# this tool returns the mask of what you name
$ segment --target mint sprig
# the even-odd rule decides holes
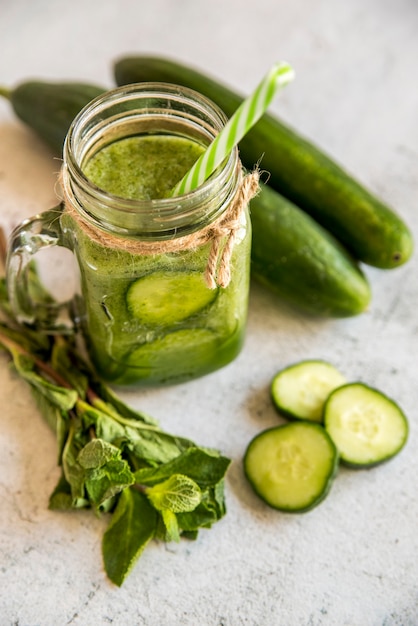
[[[80,338],[70,334],[48,336],[19,323],[12,314],[4,277],[0,281],[0,348],[9,355],[15,371],[30,387],[41,413],[56,434],[58,463],[62,470],[59,481],[50,497],[49,508],[55,510],[90,508],[97,514],[110,514],[110,520],[102,541],[103,563],[108,576],[116,585],[121,585],[147,544],[154,538],[166,541],[178,541],[182,536],[195,539],[200,528],[209,528],[225,514],[224,480],[230,461],[215,450],[198,446],[192,440],[172,435],[162,430],[153,418],[126,405],[107,385],[100,381],[80,351]],[[33,265],[29,279],[31,292],[46,294]]]

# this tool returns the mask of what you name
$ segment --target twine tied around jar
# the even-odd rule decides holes
[[[205,282],[210,289],[229,286],[231,278],[230,266],[232,254],[237,234],[242,225],[241,217],[248,203],[259,192],[259,173],[258,169],[245,175],[241,180],[235,195],[226,211],[216,220],[197,232],[180,237],[161,241],[149,241],[126,238],[110,233],[86,220],[79,211],[75,208],[69,185],[65,184],[66,170],[64,165],[60,173],[60,179],[63,199],[64,209],[87,235],[93,241],[102,246],[135,254],[148,255],[170,253],[194,249],[211,241],[211,245],[204,274]]]

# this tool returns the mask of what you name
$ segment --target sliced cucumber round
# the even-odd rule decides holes
[[[127,292],[127,304],[129,311],[145,325],[171,325],[182,321],[198,312],[214,301],[219,289],[209,289],[205,284],[203,274],[196,271],[194,272],[155,272],[139,279],[132,283]]]
[[[273,379],[271,386],[272,401],[280,413],[289,418],[313,421],[321,423],[323,418],[323,410],[324,404],[331,391],[347,382],[342,374],[331,364],[322,360],[306,360],[290,366],[278,372]]]
[[[402,449],[408,438],[408,422],[406,416],[395,402],[379,391],[362,383],[356,382],[342,386],[331,393],[324,407],[324,422],[325,428],[337,447],[342,461],[353,467],[367,467],[379,464],[393,457]]]
[[[276,509],[292,512],[303,512],[311,509],[318,504],[328,493],[338,468],[338,453],[335,445],[322,426],[314,423],[298,421],[283,425],[263,431],[252,440],[248,446],[244,458],[244,470],[247,478],[255,491],[267,504]]]
[[[153,379],[158,372],[158,378],[166,381],[177,379],[188,379],[197,368],[208,369],[208,363],[213,363],[218,345],[217,340],[217,335],[208,329],[198,328],[195,329],[181,329],[160,337],[149,343],[143,344],[131,352],[127,361],[128,368],[138,368],[136,375],[144,379]]]

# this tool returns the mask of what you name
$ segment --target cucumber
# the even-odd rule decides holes
[[[212,370],[211,364],[219,357],[219,342],[216,334],[210,330],[203,328],[195,328],[191,329],[182,329],[169,333],[150,342],[139,346],[131,352],[126,361],[126,367],[123,373],[124,381],[133,370],[133,380],[146,380],[148,384],[153,384],[155,380],[155,375],[158,371],[158,380],[167,383],[173,383],[188,380],[196,369]]]
[[[215,300],[219,289],[209,289],[205,283],[201,272],[154,272],[139,279],[131,284],[126,295],[127,305],[130,313],[144,325],[157,326],[170,326],[184,320],[200,311]]]
[[[335,445],[322,426],[311,422],[299,421],[268,429],[260,433],[249,443],[244,456],[244,468],[245,474],[254,491],[271,507],[288,512],[303,512],[311,509],[321,502],[329,492],[338,468],[338,453]]]
[[[398,453],[405,446],[408,436],[408,422],[406,416],[396,403],[378,390],[358,382],[353,382],[340,387],[331,393],[325,404],[324,411],[324,426],[339,451],[341,461],[352,467],[361,468],[373,466],[388,460]]]
[[[93,85],[76,82],[59,82],[27,81],[10,90],[0,88],[0,94],[9,99],[16,115],[42,138],[56,154],[61,155],[65,138],[72,121],[82,108],[97,96],[103,93],[106,89]]]
[[[401,218],[388,206],[370,192],[317,147],[272,115],[266,113],[240,143],[240,155],[245,166],[251,169],[261,160],[262,168],[270,173],[269,184],[312,216],[345,244],[356,258],[370,265],[387,269],[396,267],[407,261],[412,254],[413,242],[410,230]],[[242,102],[243,97],[215,80],[185,65],[162,58],[146,56],[134,56],[119,59],[113,67],[117,85],[147,81],[159,81],[173,83],[191,88],[210,98],[230,117]]]
[[[331,364],[322,360],[306,360],[287,367],[278,372],[273,379],[271,386],[271,392],[273,403],[281,414],[291,419],[307,420],[321,423],[323,418],[323,410],[325,402],[332,391],[347,382],[342,374]]]
[[[370,302],[370,288],[365,278],[337,241],[301,210],[264,185],[262,193],[252,201],[253,242],[252,255],[252,274],[260,281],[275,291],[284,299],[307,313],[338,317],[355,315],[365,310]],[[46,141],[51,145],[57,154],[62,153],[62,144],[73,118],[86,103],[102,92],[104,88],[78,83],[25,82],[8,94],[19,115]]]
[[[306,213],[271,189],[263,185],[261,193],[252,199],[250,206],[252,231],[251,266],[252,276],[292,305],[309,314],[336,317],[346,317],[356,315],[364,311],[370,303],[371,293],[367,279],[341,244]]]

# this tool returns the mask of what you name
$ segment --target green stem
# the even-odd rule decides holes
[[[147,487],[139,483],[133,483],[135,484],[131,485],[131,488],[141,493],[145,494],[147,489]]]
[[[15,341],[9,337],[0,330],[0,342],[10,353],[17,352],[33,360],[36,367],[44,373],[56,383],[61,386],[67,389],[72,389],[72,386],[57,372],[49,365],[28,351]]]
[[[0,85],[0,96],[2,96],[10,100],[12,92],[11,90],[7,88]]]
[[[6,334],[4,334],[0,329],[0,342],[6,350],[7,350],[11,353],[18,352],[23,355],[33,357],[18,343],[12,339]]]
[[[85,402],[81,401],[77,403],[82,409],[83,406],[90,408],[90,405],[95,408],[116,420],[119,423],[126,426],[132,426],[135,428],[140,428],[146,430],[151,430],[156,432],[160,432],[160,427],[130,419],[123,417],[106,402],[100,398],[90,387],[86,394],[89,405]]]

